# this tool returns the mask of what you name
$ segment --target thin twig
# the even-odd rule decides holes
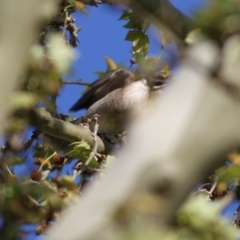
[[[95,123],[93,135],[94,146],[93,150],[90,154],[89,157],[85,163],[85,165],[87,165],[91,162],[92,158],[96,155],[98,147],[97,135],[99,127],[98,121],[98,117],[99,117],[96,113],[93,117],[93,121],[95,121]]]
[[[98,146],[97,135],[99,127],[98,121],[99,115],[95,114],[93,117],[93,120],[95,123],[93,135],[94,147],[91,153],[90,153],[88,158],[85,163],[84,163],[79,171],[75,171],[73,175],[73,179],[74,179],[81,174],[90,163],[92,159],[93,159],[97,152]]]
[[[208,191],[209,196],[209,200],[210,200],[210,196],[211,198],[213,192],[217,186],[217,182],[214,182],[209,192]]]
[[[35,207],[42,207],[40,203],[39,203],[33,198],[29,195],[27,195],[27,197],[29,200],[29,202],[30,200],[32,204],[33,203]]]
[[[90,88],[91,84],[91,83],[84,82],[81,80],[77,80],[75,81],[62,81],[63,84],[74,84],[78,85],[89,86]]]
[[[54,156],[58,153],[55,152],[54,153],[44,160],[40,166],[38,171],[40,172],[45,164],[47,162]]]
[[[66,12],[65,15],[64,24],[62,34],[63,32],[63,39],[65,36],[67,24],[68,12]]]
[[[211,187],[209,191],[208,189],[208,185],[209,187],[210,183],[203,184],[200,188],[198,188],[197,192],[194,194],[197,194],[201,192],[206,193],[207,195],[207,199],[205,200],[209,200],[211,201],[212,194],[215,189],[217,185],[217,182],[214,182]]]
[[[4,163],[5,167],[9,173],[10,175],[14,175],[13,174],[9,168],[6,164],[5,165]]]

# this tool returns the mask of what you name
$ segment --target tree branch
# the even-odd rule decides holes
[[[218,53],[214,45],[207,43],[197,45],[188,53],[187,62],[183,63],[178,73],[178,80],[172,83],[161,99],[137,117],[129,134],[129,141],[122,153],[118,156],[118,160],[105,177],[97,186],[93,186],[87,189],[79,203],[63,215],[62,220],[56,228],[52,228],[49,234],[51,240],[62,240],[67,238],[71,240],[80,239],[105,239],[106,230],[110,228],[113,213],[125,202],[140,189],[157,189],[161,197],[160,206],[157,210],[158,214],[159,227],[171,224],[177,210],[195,186],[211,171],[221,164],[226,153],[239,145],[240,139],[239,121],[240,117],[240,101],[215,81],[210,78],[209,70],[214,67]],[[197,61],[197,65],[190,64]]]
[[[132,8],[139,12],[142,12],[144,16],[146,16],[150,18],[156,26],[162,25],[169,31],[174,34],[177,39],[184,40],[188,33],[195,28],[197,28],[197,23],[193,20],[185,15],[177,9],[167,0],[109,0],[110,3],[115,4],[123,4]]]
[[[62,81],[63,84],[74,84],[88,86],[89,86],[90,88],[91,84],[92,83],[84,82],[81,80],[77,80],[75,81]]]
[[[162,24],[176,36],[182,40],[184,40],[188,33],[196,27],[196,22],[193,21],[193,20],[182,13],[177,9],[167,0],[136,0],[131,2],[135,5],[139,6],[141,10],[147,12],[147,14],[154,17],[154,21],[158,26],[159,22]]]
[[[88,127],[76,125],[75,124],[57,119],[51,116],[52,115],[43,108],[37,108],[29,111],[27,110],[19,110],[14,113],[15,116],[28,119],[31,125],[35,126],[36,128],[53,137],[59,138],[67,141],[69,146],[69,142],[74,142],[83,140],[92,146],[96,145],[95,144],[94,140],[90,131]],[[102,153],[109,153],[112,149],[112,147],[101,140],[101,138],[97,137],[97,143],[98,145],[97,152]],[[48,138],[53,140],[51,137]],[[63,145],[65,144],[63,141]]]

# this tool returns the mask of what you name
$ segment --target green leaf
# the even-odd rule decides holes
[[[125,38],[126,41],[130,41],[132,42],[132,46],[133,54],[139,53],[142,52],[144,56],[148,53],[149,49],[149,39],[147,35],[147,34],[137,30],[132,30],[134,31],[129,31]]]
[[[225,166],[219,169],[216,174],[216,179],[217,177],[218,182],[225,182],[230,183],[232,182],[240,179],[240,166],[238,165],[231,165],[229,166]]]
[[[89,157],[90,153],[91,155],[92,150],[90,146],[87,142],[83,141],[79,141],[81,142],[75,142],[69,145],[70,146],[72,146],[72,149],[68,152],[65,155],[72,158],[76,159],[80,159],[83,163],[85,163]],[[89,165],[89,167],[94,168],[95,168],[99,165],[98,161],[96,157],[95,158],[94,156]]]
[[[144,58],[144,54],[141,52],[137,52],[133,54],[135,55],[134,56],[135,58],[137,63],[139,64],[143,62]]]
[[[168,63],[163,63],[163,66],[161,70],[155,73],[155,77],[167,78],[168,77],[171,75],[171,71],[170,67]]]
[[[147,30],[150,25],[150,22],[145,18],[141,15],[135,12],[133,12],[130,10],[125,10],[124,12],[119,19],[120,20],[126,20],[129,22],[122,27],[129,29],[133,29],[144,30],[144,31]]]
[[[118,20],[126,20],[130,19],[131,15],[131,10],[125,10]]]
[[[149,39],[147,35],[145,34],[137,41],[133,42],[133,53],[138,52],[142,52],[144,56],[145,55],[148,53],[149,47]]]
[[[126,41],[130,41],[133,42],[140,39],[144,33],[140,31],[136,30],[131,30],[133,31],[129,31],[126,36],[125,39]]]
[[[127,24],[123,25],[124,28],[131,29],[138,29],[138,27],[135,21],[131,20],[129,20]]]
[[[105,57],[106,65],[107,63],[107,68],[106,72],[111,72],[116,70],[117,69],[117,65],[116,64],[111,58],[107,57]]]

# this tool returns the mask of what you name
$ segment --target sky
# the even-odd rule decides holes
[[[97,79],[97,76],[93,73],[96,71],[106,71],[106,65],[103,57],[107,56],[113,59],[117,63],[123,62],[127,66],[129,66],[131,57],[130,51],[131,49],[131,43],[124,40],[128,30],[122,27],[126,23],[123,21],[118,21],[118,19],[121,15],[123,11],[115,9],[115,10],[104,4],[97,7],[87,7],[88,14],[87,16],[79,12],[74,14],[76,20],[76,24],[83,29],[79,32],[79,38],[80,42],[79,46],[75,49],[79,58],[74,61],[71,74],[65,77],[66,80],[75,80],[80,79],[91,82]],[[58,110],[59,113],[67,114],[69,109],[81,95],[84,88],[78,85],[65,85],[61,91],[57,100]],[[204,7],[210,0],[171,0],[172,4],[176,6],[180,10],[187,15],[191,17],[194,12]],[[158,55],[161,46],[155,37],[150,37],[150,50],[149,55]],[[231,207],[224,210],[224,216],[232,216],[233,211],[236,209],[237,203],[234,203]],[[45,239],[43,236],[35,237],[33,233],[25,240]],[[76,117],[80,116],[80,112],[74,114]],[[27,225],[26,228],[30,228]]]
[[[79,12],[73,15],[76,19],[76,24],[82,28],[79,34],[80,45],[75,50],[77,51],[78,59],[74,61],[71,75],[65,78],[69,80],[75,80],[80,79],[91,82],[97,79],[97,76],[93,72],[100,71],[106,71],[106,65],[103,57],[107,56],[113,59],[117,63],[123,62],[127,66],[131,65],[129,61],[132,56],[130,52],[131,48],[131,43],[124,40],[128,30],[122,27],[127,22],[118,20],[122,13],[121,10],[114,9],[105,4],[103,4],[98,7],[87,7],[88,14],[87,16]],[[65,85],[62,90],[58,99],[58,111],[62,113],[68,113],[69,108],[75,103],[80,96],[84,88],[77,85]],[[202,8],[210,0],[171,0],[171,1],[179,10],[191,17],[195,11]],[[149,55],[158,55],[160,50],[160,45],[156,38],[150,36],[150,48]],[[79,116],[79,114],[74,114],[75,116]]]

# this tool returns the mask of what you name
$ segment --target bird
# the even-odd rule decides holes
[[[110,137],[120,133],[126,130],[130,117],[132,111],[135,111],[145,104],[152,95],[159,93],[166,82],[166,78],[156,78],[149,82],[145,79],[135,81],[135,75],[130,70],[121,68],[105,75],[91,84],[89,90],[85,92],[82,96],[70,109],[70,111],[77,111],[83,109],[87,109],[85,117],[90,118],[97,114],[100,116],[98,120],[99,127],[98,134]]]

